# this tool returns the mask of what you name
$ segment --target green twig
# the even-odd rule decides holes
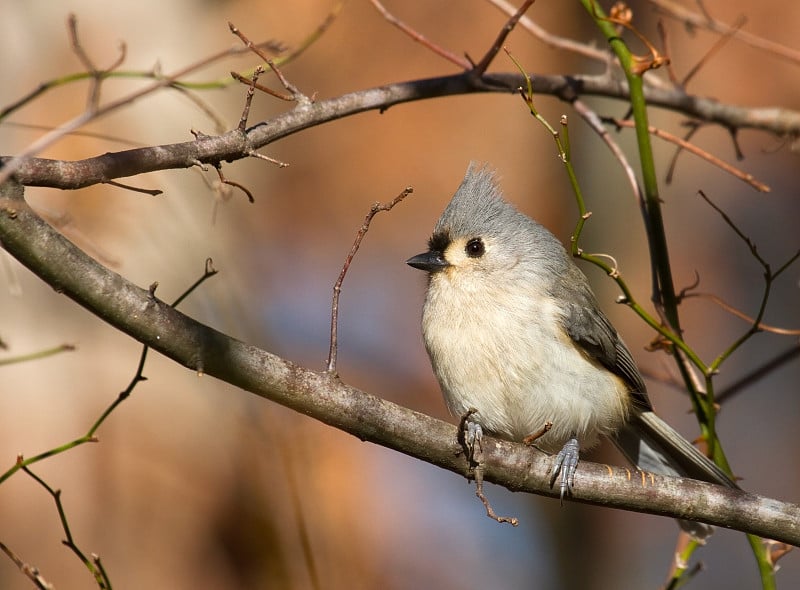
[[[0,110],[0,122],[10,115],[52,89],[75,83],[93,79],[97,74],[87,71],[81,71],[58,77],[41,83],[32,91]],[[335,4],[321,24],[293,50],[282,56],[277,57],[273,60],[276,65],[280,66],[294,60],[318,40],[341,12],[347,0],[341,0]],[[228,74],[219,79],[193,82],[186,80],[172,80],[165,87],[183,91],[192,90],[214,90],[226,88],[236,82]],[[158,69],[148,70],[117,70],[103,73],[103,79],[126,79],[159,80],[164,77]],[[283,44],[273,40],[257,44],[259,48],[268,49],[277,53],[284,50]],[[218,58],[249,52],[247,48],[236,47],[222,52],[214,57]],[[242,76],[249,79],[254,68],[247,72],[243,72]]]
[[[8,358],[0,359],[0,366],[8,365],[46,358],[63,352],[73,351],[77,348],[71,344],[61,344],[61,345],[40,351],[30,353]]]
[[[561,132],[557,131],[536,109],[533,100],[532,80],[526,71],[510,52],[505,50],[509,57],[518,69],[526,81],[526,89],[518,89],[531,113],[549,132],[554,139],[560,159],[564,165],[579,209],[579,219],[571,237],[571,254],[602,269],[616,282],[623,294],[621,301],[627,305],[651,327],[685,354],[694,364],[704,369],[705,365],[697,355],[684,341],[680,336],[650,314],[637,302],[626,282],[615,265],[611,265],[600,255],[588,254],[579,247],[579,239],[585,224],[591,214],[586,207],[582,192],[572,163],[567,118],[563,115],[560,121]]]
[[[628,24],[609,19],[595,0],[580,0],[607,40],[615,54],[624,73],[629,86],[631,110],[634,119],[645,195],[645,212],[644,219],[649,240],[651,261],[657,281],[652,300],[662,312],[664,320],[676,334],[681,334],[678,310],[678,300],[673,283],[654,160],[650,140],[647,107],[643,90],[643,75],[647,70],[657,66],[664,61],[654,54],[651,61],[633,55],[614,25],[624,25],[646,42],[640,34]],[[712,459],[730,474],[730,468],[715,431],[715,408],[713,402],[713,373],[696,357],[692,360],[705,374],[708,395],[703,395],[695,386],[686,366],[679,359],[678,365],[683,377],[704,438],[708,443]],[[775,588],[774,572],[769,560],[765,546],[759,538],[747,535],[759,568],[763,588],[767,590]]]
[[[767,305],[771,292],[772,285],[776,279],[800,257],[800,251],[796,252],[783,264],[777,270],[773,271],[771,265],[760,255],[754,242],[744,234],[726,213],[719,207],[702,191],[698,191],[700,196],[722,217],[724,221],[748,247],[752,256],[762,266],[765,285],[758,311],[749,329],[721,353],[717,357],[708,367],[708,374],[713,374],[717,372],[724,361],[742,345],[754,335],[760,331],[759,327],[766,311]]]
[[[46,489],[54,499],[66,538],[64,542],[80,559],[93,575],[101,589],[111,590],[111,583],[99,557],[93,556],[91,560],[87,557],[74,542],[70,529],[68,520],[61,501],[61,491],[53,489],[42,479],[31,471],[29,466],[45,459],[62,453],[88,442],[97,442],[96,432],[105,421],[122,402],[129,397],[131,393],[138,384],[147,379],[143,374],[149,347],[144,344],[139,360],[135,374],[129,384],[105,410],[89,429],[86,434],[74,440],[29,458],[25,459],[20,455],[13,466],[0,476],[0,484],[20,470],[24,471]],[[175,300],[171,306],[176,307],[205,281],[217,274],[212,261],[209,257],[205,263],[204,273]],[[151,292],[154,296],[157,283],[151,286]]]
[[[27,466],[23,466],[21,469],[47,490],[54,500],[66,539],[62,542],[66,546],[77,556],[94,577],[99,588],[103,590],[111,590],[111,584],[105,571],[98,568],[83,552],[75,543],[61,499],[61,490],[55,490],[41,478],[31,471]]]

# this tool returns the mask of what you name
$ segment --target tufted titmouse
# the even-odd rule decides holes
[[[505,439],[520,441],[551,423],[551,428],[534,443],[548,453],[557,453],[551,476],[554,481],[561,474],[561,494],[572,489],[579,451],[594,446],[600,435],[607,435],[633,464],[645,471],[685,476],[736,488],[736,484],[710,460],[654,414],[641,376],[629,350],[598,306],[587,279],[552,233],[505,202],[491,171],[471,164],[463,181],[436,224],[426,252],[408,259],[407,264],[430,274],[422,321],[425,345],[449,409],[456,416],[465,416],[470,409],[478,410],[470,419],[468,437],[477,441],[484,430]],[[681,527],[702,539],[712,530],[706,525],[681,520]]]

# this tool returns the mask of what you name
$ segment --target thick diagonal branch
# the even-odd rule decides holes
[[[118,329],[182,365],[217,378],[302,413],[365,440],[390,448],[456,473],[466,474],[468,466],[463,456],[456,454],[456,427],[348,386],[329,374],[306,369],[270,353],[227,336],[188,317],[90,258],[45,222],[24,202],[22,186],[8,182],[0,193],[0,241],[5,249],[44,281]],[[642,474],[583,462],[575,481],[574,501],[700,521],[747,532],[800,546],[800,506],[691,480]],[[516,490],[556,497],[547,480],[551,458],[523,445],[488,439],[484,439],[485,480]]]

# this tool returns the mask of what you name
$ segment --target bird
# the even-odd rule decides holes
[[[646,472],[687,477],[734,488],[738,485],[721,469],[654,413],[644,380],[626,344],[601,309],[587,279],[559,240],[548,230],[506,201],[492,168],[472,162],[464,178],[435,225],[426,251],[407,260],[407,264],[428,274],[428,284],[422,312],[423,341],[448,408],[455,417],[466,417],[466,439],[470,445],[480,442],[484,432],[511,441],[523,441],[534,433],[542,433],[533,443],[539,449],[555,456],[550,485],[561,475],[560,496],[572,493],[580,451],[590,449],[606,435],[632,464]],[[680,527],[701,541],[711,534],[712,526],[679,520]]]

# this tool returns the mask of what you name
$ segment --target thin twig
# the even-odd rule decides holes
[[[270,157],[251,150],[248,154],[249,156],[269,162],[276,165],[280,168],[284,168],[289,166],[291,164]]]
[[[728,215],[718,206],[701,190],[697,193],[721,216],[724,221],[748,247],[753,257],[762,267],[764,271],[764,289],[758,311],[749,329],[729,346],[708,366],[707,375],[711,375],[716,372],[724,361],[735,351],[755,334],[760,331],[759,327],[765,314],[773,283],[784,271],[800,258],[800,249],[789,257],[785,263],[773,271],[771,265],[760,255],[754,242],[744,234]]]
[[[474,472],[476,488],[475,494],[482,503],[486,511],[486,516],[501,524],[506,523],[510,524],[515,527],[519,525],[519,521],[517,517],[501,516],[497,515],[487,497],[483,491],[483,463],[479,463]]]
[[[467,59],[458,56],[434,43],[396,17],[387,10],[379,0],[370,0],[371,3],[387,22],[398,28],[414,41],[421,44],[433,52],[454,64],[465,71],[471,69],[472,65]]]
[[[662,19],[658,19],[657,24],[657,28],[663,49],[666,56],[672,55],[670,40],[668,31]],[[678,78],[671,60],[666,63],[666,69],[670,82],[677,88],[680,84]]]
[[[724,47],[741,28],[746,24],[747,18],[742,15],[736,21],[731,30],[723,34],[689,71],[683,78],[679,84],[683,89],[687,86],[689,82],[710,59]]]
[[[76,555],[93,576],[98,586],[101,590],[111,590],[111,584],[106,572],[100,570],[93,561],[89,559],[76,543],[70,529],[69,523],[61,499],[61,490],[55,490],[46,482],[40,477],[31,471],[26,465],[20,468],[43,487],[51,496],[55,503],[66,539],[61,542],[66,546]]]
[[[522,443],[528,445],[533,445],[535,442],[537,440],[552,429],[553,423],[548,421],[541,428],[535,432],[530,434],[523,438]]]
[[[703,292],[690,292],[683,295],[684,298],[690,298],[694,297],[707,299],[711,301],[727,312],[751,324],[755,324],[755,319],[733,306],[729,304],[715,294]],[[796,336],[800,335],[800,329],[796,329],[784,328],[767,324],[759,321],[756,327],[759,331],[763,331],[781,335]]]
[[[66,539],[63,543],[75,553],[93,575],[100,589],[111,590],[111,582],[99,556],[93,554],[90,559],[83,552],[75,542],[70,529],[68,519],[61,500],[61,490],[55,490],[41,478],[30,470],[30,466],[37,462],[88,442],[97,442],[96,432],[102,424],[121,403],[129,397],[131,393],[138,384],[147,380],[143,373],[149,347],[144,345],[139,360],[135,374],[129,384],[106,409],[94,423],[84,436],[31,458],[25,459],[20,455],[13,467],[0,476],[0,484],[20,469],[24,471],[48,491],[55,501]],[[204,273],[173,302],[172,307],[176,307],[190,294],[209,278],[217,273],[210,258],[205,261]],[[153,297],[157,282],[151,286],[151,293]]]
[[[754,178],[751,174],[745,172],[721,160],[715,156],[681,138],[674,135],[668,132],[653,126],[648,126],[649,133],[664,140],[674,144],[687,151],[705,160],[713,165],[745,182],[760,192],[770,192],[770,187]],[[607,118],[606,121],[616,126],[621,127],[633,128],[635,125],[633,121],[623,120],[612,118]]]
[[[377,202],[371,207],[358,231],[352,247],[346,257],[342,268],[333,288],[330,334],[330,347],[325,370],[330,374],[335,375],[336,371],[338,343],[338,318],[339,298],[344,279],[356,253],[363,239],[368,231],[372,220],[377,213],[383,211],[389,211],[406,197],[413,192],[413,188],[408,186],[390,202],[385,204]]]
[[[776,370],[782,366],[800,356],[800,341],[793,346],[784,351],[777,356],[730,385],[718,394],[714,399],[720,404],[727,399],[731,398],[762,378]]]
[[[255,88],[256,89],[284,101],[290,101],[293,99],[290,95],[278,92],[264,85],[253,83],[252,79],[249,79],[234,71],[230,72],[232,78],[242,83]]]
[[[62,344],[55,347],[31,353],[20,355],[13,357],[0,359],[0,366],[14,364],[28,361],[37,360],[64,352],[76,350],[76,346],[72,344]]]
[[[644,207],[644,199],[641,187],[637,179],[636,174],[627,157],[616,141],[611,136],[603,124],[602,118],[583,101],[577,98],[573,103],[573,107],[576,111],[597,135],[602,139],[621,166],[631,188],[632,193],[640,209]]]
[[[238,130],[243,133],[245,132],[256,85],[259,77],[263,71],[263,66],[259,65],[254,71],[250,80],[248,90],[247,90],[245,103],[238,126]],[[234,72],[231,72],[232,76],[236,77],[239,75]]]
[[[0,541],[0,550],[2,551],[15,563],[22,573],[30,579],[39,590],[52,590],[53,586],[44,579],[37,568],[25,562],[21,559],[9,548]]]
[[[159,189],[148,189],[137,187],[117,181],[112,180],[108,180],[103,184],[114,186],[135,192],[152,196],[158,196],[164,193]]]
[[[117,406],[127,399],[138,384],[147,380],[143,373],[149,347],[144,344],[135,373],[129,384],[105,410],[84,435],[74,440],[57,447],[48,450],[27,459],[19,455],[13,466],[0,475],[0,485],[21,469],[48,458],[67,451],[83,444],[98,441],[95,435],[100,427]],[[204,282],[217,273],[210,258],[206,261],[203,275],[175,300],[172,307],[179,305],[184,299]]]
[[[473,74],[479,77],[484,74],[498,53],[503,47],[506,39],[524,14],[536,0],[526,0],[507,21],[499,33],[495,41],[480,61],[473,68]]]
[[[244,193],[247,197],[250,203],[254,203],[255,199],[251,191],[242,184],[232,180],[227,179],[221,169],[221,164],[217,164],[214,168],[217,172],[220,183],[231,186],[237,188]]]
[[[12,103],[0,110],[0,122],[10,115],[28,104],[46,92],[63,85],[82,81],[93,78],[91,73],[83,71],[69,74],[40,83],[38,86]],[[230,76],[218,80],[194,82],[173,80],[168,82],[166,86],[179,91],[187,91],[191,89],[206,90],[224,88],[230,84]],[[157,66],[149,70],[133,70],[106,72],[106,78],[130,78],[162,80],[164,77]],[[204,66],[224,58],[243,54],[249,52],[248,47],[234,46],[217,53],[212,57],[211,61],[201,64]],[[259,44],[259,47],[269,49],[277,53],[284,50],[284,46],[275,40],[269,40]],[[198,102],[191,94],[186,93],[193,101]],[[216,120],[217,116],[211,117]]]
[[[288,80],[279,68],[275,61],[270,59],[266,62],[279,80],[285,89],[291,93],[292,99],[298,102],[314,102],[307,97],[293,84]]]
[[[289,82],[279,69],[272,58],[268,56],[257,44],[255,44],[237,27],[229,21],[228,25],[231,32],[236,36],[252,51],[270,67],[280,82],[291,94],[287,99],[280,95],[267,91],[267,92],[285,100],[293,100],[300,102],[308,100],[294,85]]]
[[[152,93],[163,87],[171,86],[176,80],[228,56],[237,55],[241,52],[239,48],[230,48],[211,55],[203,59],[193,63],[167,76],[160,77],[153,83],[145,87],[104,105],[91,112],[87,110],[70,120],[63,123],[31,144],[20,154],[4,162],[0,174],[0,186],[18,169],[23,162],[89,122],[129,104],[142,97]]]
[[[680,145],[678,145],[667,167],[667,170],[665,176],[665,180],[666,184],[671,184],[672,182],[677,165],[677,161],[683,150]],[[689,142],[696,133],[701,129],[702,125],[700,122],[692,120],[684,123],[684,127],[688,125],[689,129],[683,137],[683,142]]]
[[[71,46],[75,54],[91,76],[92,80],[87,101],[87,111],[94,112],[99,106],[101,84],[107,74],[119,67],[125,60],[127,50],[125,42],[120,43],[120,53],[115,61],[107,69],[99,69],[94,63],[82,46],[77,31],[77,16],[72,12],[68,17],[68,30]]]
[[[709,13],[701,14],[692,11],[671,0],[649,0],[659,11],[674,19],[681,21],[688,27],[706,29],[721,34],[731,34],[736,39],[755,48],[761,49],[781,58],[800,65],[800,51],[788,47],[745,31],[737,30],[733,27],[710,17]]]
[[[582,56],[608,64],[610,61],[610,55],[608,51],[589,44],[580,43],[572,39],[558,36],[550,33],[538,25],[529,16],[522,16],[519,21],[520,26],[549,47],[572,52]],[[485,0],[490,4],[494,6],[508,16],[512,16],[517,10],[516,6],[505,0]]]

